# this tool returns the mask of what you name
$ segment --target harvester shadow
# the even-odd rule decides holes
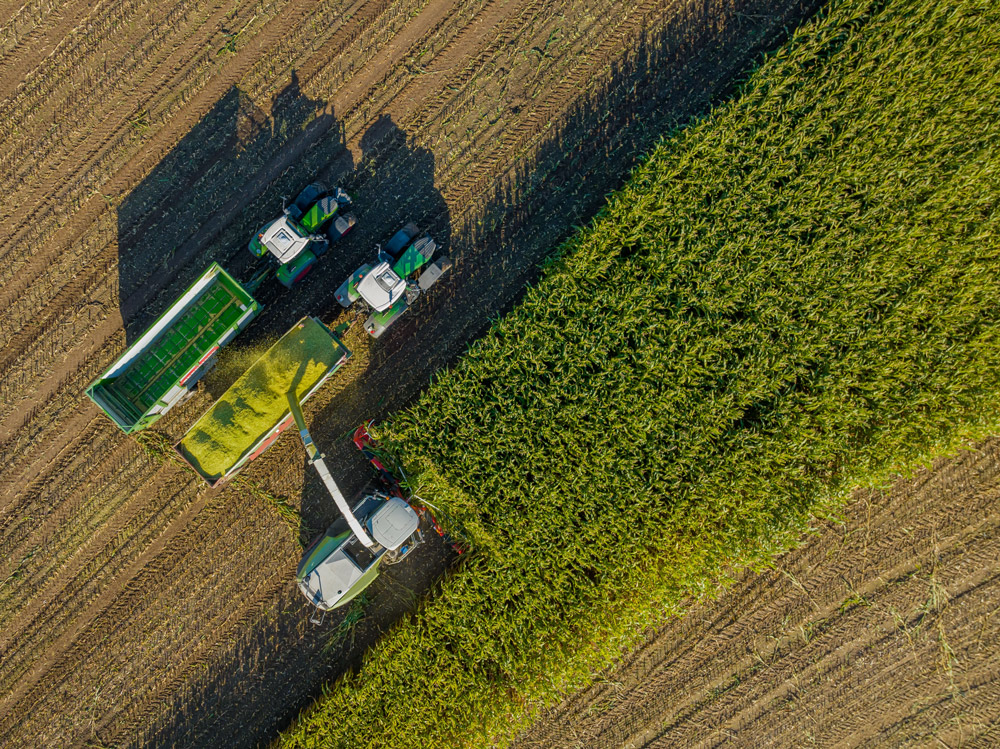
[[[817,8],[819,0],[805,0],[776,21],[766,0],[696,0],[659,28],[647,30],[641,41],[593,84],[524,159],[514,164],[476,205],[450,208],[434,184],[436,154],[415,143],[388,116],[376,119],[361,140],[362,156],[356,168],[335,140],[317,140],[302,158],[296,179],[303,184],[316,174],[328,184],[345,185],[355,199],[359,223],[350,242],[331,250],[300,292],[279,297],[247,333],[289,325],[303,314],[318,314],[328,325],[345,319],[332,294],[343,278],[403,223],[412,219],[431,234],[456,263],[452,271],[372,346],[366,371],[307,419],[310,430],[348,501],[362,492],[370,477],[368,465],[349,439],[354,428],[368,419],[382,420],[413,401],[437,370],[447,367],[496,319],[516,304],[561,239],[600,208],[608,192],[617,187],[662,134],[705,113],[710,103],[732,92],[734,82],[788,33],[783,24]],[[373,585],[365,616],[343,640],[344,611],[332,612],[319,628],[307,624],[311,609],[292,582],[294,569],[289,568],[289,582],[269,605],[269,613],[233,635],[232,643],[194,690],[176,698],[169,721],[150,732],[147,743],[177,745],[218,735],[211,745],[248,746],[267,742],[319,693],[322,684],[351,670],[387,627],[411,610],[455,559],[431,533],[431,542],[418,549],[411,560],[392,568]],[[301,497],[302,536],[323,531],[337,516],[321,482],[304,457],[298,462],[304,475]]]

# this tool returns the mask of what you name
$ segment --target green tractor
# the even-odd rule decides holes
[[[338,187],[330,191],[320,183],[312,183],[305,188],[291,204],[283,206],[283,215],[265,224],[248,245],[250,252],[257,258],[268,256],[277,267],[276,277],[286,288],[290,288],[310,271],[332,243],[344,236],[356,223],[355,215],[343,212],[351,206],[351,199],[345,191]]]
[[[422,292],[427,291],[453,265],[448,256],[442,256],[432,263],[438,244],[426,233],[422,233],[413,222],[407,224],[388,240],[385,245],[376,247],[376,262],[364,264],[345,280],[334,295],[342,307],[348,308],[360,299],[371,313],[365,323],[365,330],[376,339],[412,305]]]

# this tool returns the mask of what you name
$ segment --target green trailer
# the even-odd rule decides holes
[[[214,364],[216,352],[251,322],[262,307],[249,292],[217,263],[213,263],[86,391],[91,400],[127,434],[147,428],[188,395],[198,381]]]
[[[281,433],[295,422],[289,403],[305,403],[352,355],[335,334],[314,317],[305,317],[294,326],[252,365],[202,416],[174,447],[180,455],[211,487],[223,483],[271,446]]]

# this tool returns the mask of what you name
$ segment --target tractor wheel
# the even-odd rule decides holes
[[[295,199],[294,204],[303,215],[307,210],[319,198],[327,192],[326,186],[319,182],[315,182],[308,185],[300,193]]]
[[[331,242],[338,240],[351,230],[358,220],[352,213],[348,213],[337,216],[329,227],[327,234]]]
[[[289,263],[279,268],[277,275],[278,280],[287,288],[291,289],[296,284],[303,279],[316,264],[316,257],[311,251],[307,251]]]
[[[291,282],[288,288],[290,288],[301,281],[315,266],[315,262],[312,262],[302,268],[299,272]]]
[[[419,230],[415,223],[410,222],[395,234],[383,247],[383,251],[397,259],[399,255],[411,240],[418,234]]]

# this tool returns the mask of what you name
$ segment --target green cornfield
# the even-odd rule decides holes
[[[360,671],[338,681],[279,738],[280,747],[503,746],[542,707],[636,642],[644,626],[681,611],[688,596],[712,595],[736,566],[762,566],[808,531],[811,516],[834,514],[854,486],[875,484],[998,427],[1000,392],[1000,269],[997,202],[1000,191],[1000,11],[992,0],[845,0],[834,2],[759,67],[733,101],[665,139],[593,222],[559,249],[538,285],[409,410],[394,417],[381,438],[409,468],[414,492],[439,507],[476,549],[424,602],[369,653]]]

